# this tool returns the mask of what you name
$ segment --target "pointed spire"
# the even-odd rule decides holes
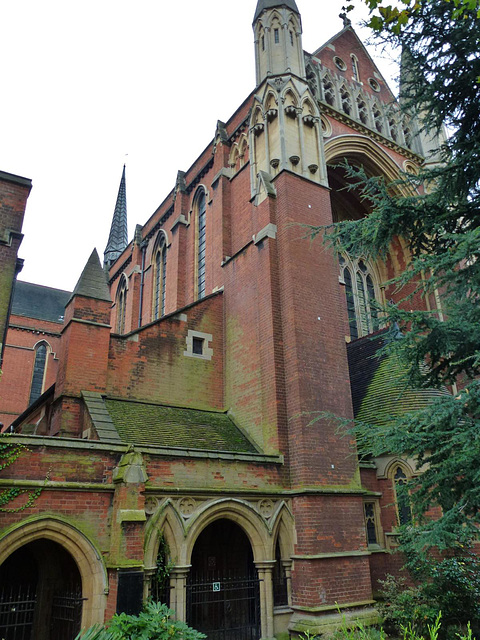
[[[300,13],[297,7],[295,0],[258,0],[256,11],[255,10],[254,23],[263,12],[264,11],[276,7],[285,6],[298,14]]]
[[[69,302],[76,296],[80,296],[111,302],[110,293],[106,279],[106,275],[101,265],[99,257],[96,249],[94,249],[88,260],[76,285]]]
[[[127,211],[126,194],[125,165],[124,165],[111,227],[108,242],[104,254],[104,266],[108,269],[125,249],[128,243]]]

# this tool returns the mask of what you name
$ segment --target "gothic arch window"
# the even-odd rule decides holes
[[[340,277],[345,287],[348,317],[350,329],[350,338],[353,340],[371,333],[377,329],[379,324],[377,305],[380,299],[378,282],[372,269],[367,261],[363,258],[353,260],[345,255],[340,255]]]
[[[331,79],[328,75],[325,75],[322,81],[325,102],[331,106],[335,106],[335,91],[333,83]]]
[[[369,124],[368,123],[368,109],[365,101],[361,96],[357,96],[357,105],[359,117],[360,121],[365,125]]]
[[[288,606],[288,593],[287,578],[284,565],[282,561],[282,558],[279,539],[277,538],[275,549],[275,564],[273,570],[273,580],[274,602],[274,606]]]
[[[165,233],[161,231],[154,250],[153,260],[154,270],[153,305],[153,320],[157,320],[165,314],[166,282],[167,254],[167,245]]]
[[[376,129],[379,133],[383,133],[383,121],[382,114],[377,104],[374,104],[372,108],[372,112],[374,121],[374,124]]]
[[[351,54],[351,58],[352,68],[353,79],[357,82],[360,82],[360,77],[358,61],[357,57],[353,54]]]
[[[351,115],[352,111],[352,103],[350,94],[345,85],[341,85],[340,94],[342,109],[347,115]]]
[[[197,299],[201,299],[205,296],[206,286],[206,194],[204,189],[200,188],[196,195],[194,208],[195,212],[196,232],[196,281],[195,283]]]
[[[391,475],[393,482],[395,497],[395,502],[397,514],[397,518],[399,525],[404,525],[412,523],[412,515],[409,496],[406,487],[410,478],[410,474],[407,475],[406,471],[403,466],[397,464],[392,468]]]
[[[116,321],[116,327],[117,333],[123,334],[125,331],[126,307],[127,287],[127,281],[125,276],[123,275],[119,284],[117,292],[116,301],[117,312]]]
[[[30,405],[40,397],[44,389],[44,384],[47,365],[47,358],[49,350],[48,342],[42,341],[35,346],[35,356],[30,393],[29,404]]]

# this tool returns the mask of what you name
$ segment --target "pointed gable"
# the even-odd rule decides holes
[[[316,61],[320,61],[323,68],[327,69],[332,74],[344,79],[349,83],[356,82],[361,86],[364,92],[384,103],[388,104],[395,100],[395,96],[388,86],[382,75],[372,59],[363,43],[352,26],[348,25],[316,50],[312,56]],[[355,79],[355,73],[353,67],[352,56],[356,57],[359,77]],[[343,68],[339,61],[344,63]],[[375,90],[378,84],[379,91]]]

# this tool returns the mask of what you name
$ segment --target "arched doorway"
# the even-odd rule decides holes
[[[246,533],[235,523],[227,519],[220,519],[207,526],[198,537],[192,552],[191,567],[187,588],[187,622],[193,627],[207,634],[209,640],[257,640],[260,636],[259,582],[253,559],[252,547]]]
[[[59,544],[47,539],[39,539],[26,544],[15,551],[0,565],[0,638],[7,640],[73,640],[80,629],[83,603],[82,594],[82,583],[79,570],[71,555]]]

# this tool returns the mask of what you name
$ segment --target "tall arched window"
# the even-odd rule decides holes
[[[153,300],[153,320],[157,320],[165,314],[166,280],[167,250],[165,234],[162,231],[157,243],[156,247],[154,250],[154,256],[153,260],[154,264],[154,277]]]
[[[355,81],[360,82],[360,75],[359,71],[358,58],[354,55],[356,54],[351,54],[352,70],[353,77]]]
[[[377,304],[379,299],[379,291],[377,282],[371,268],[363,258],[352,260],[342,254],[340,258],[341,281],[345,284],[345,290],[350,331],[350,336],[352,340],[370,333],[379,328]]]
[[[121,334],[125,332],[126,305],[127,289],[127,279],[123,275],[117,291],[117,302],[116,304],[117,308],[116,327],[117,333]]]
[[[399,465],[393,469],[393,477],[396,501],[398,521],[400,525],[410,524],[412,520],[412,515],[409,497],[406,487],[408,482],[408,478],[403,468]]]
[[[35,356],[29,401],[29,405],[36,401],[41,395],[44,389],[44,384],[46,369],[48,349],[48,344],[45,342],[39,342],[35,348]]]
[[[200,299],[205,296],[206,259],[206,197],[204,189],[200,189],[197,196],[195,205],[196,215],[196,236],[197,258],[196,273],[197,271],[196,282],[196,290],[197,298]]]

